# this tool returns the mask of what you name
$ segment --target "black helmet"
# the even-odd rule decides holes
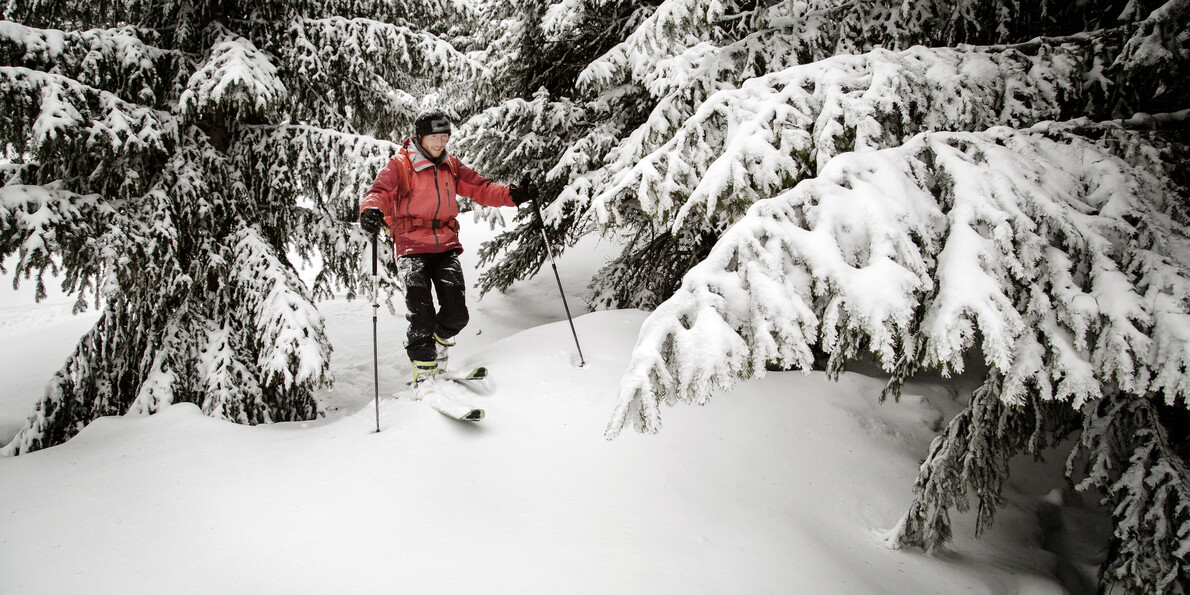
[[[420,138],[432,134],[451,133],[451,121],[449,116],[441,109],[432,109],[418,115],[414,123],[415,131],[415,137]]]

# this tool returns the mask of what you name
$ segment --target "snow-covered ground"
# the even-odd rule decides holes
[[[602,437],[644,313],[638,311],[586,312],[580,297],[604,250],[595,243],[570,251],[560,264],[587,364],[581,368],[550,270],[504,295],[472,296],[472,319],[452,357],[457,366],[484,363],[493,376],[472,398],[488,412],[478,425],[453,421],[412,400],[381,399],[381,433],[374,432],[370,304],[335,300],[321,305],[334,346],[335,388],[322,395],[328,416],[315,422],[246,427],[207,418],[192,405],[178,405],[149,418],[101,418],[64,446],[0,461],[0,593],[913,593],[1063,593],[1056,575],[1084,577],[1092,568],[1065,561],[1041,546],[1068,553],[1075,547],[1053,545],[1072,532],[1038,530],[1039,510],[1051,527],[1071,517],[1063,508],[1053,515],[1056,492],[1022,464],[991,532],[975,541],[969,514],[956,523],[957,539],[947,551],[933,554],[889,550],[881,539],[907,508],[918,464],[937,428],[962,405],[963,383],[914,383],[900,403],[876,403],[882,380],[851,372],[836,384],[817,374],[775,373],[714,398],[708,406],[672,409],[660,435],[625,434],[610,443]],[[34,306],[31,296],[0,288],[0,362],[0,439],[8,439],[94,315],[70,318],[65,297]],[[381,309],[381,395],[396,391],[408,369],[401,346],[404,318]],[[464,218],[465,267],[473,272],[476,247],[488,232]]]

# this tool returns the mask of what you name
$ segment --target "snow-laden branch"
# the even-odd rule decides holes
[[[0,45],[7,46],[10,52],[19,53],[22,59],[46,63],[59,59],[63,54],[68,33],[58,30],[32,28],[8,20],[0,20]]]
[[[246,119],[266,116],[275,110],[288,97],[288,91],[277,75],[277,68],[264,53],[258,50],[251,40],[229,33],[210,48],[206,61],[194,71],[179,99],[178,109],[181,116],[189,121],[195,121],[218,113],[235,114]]]
[[[1081,492],[1094,489],[1107,495],[1103,502],[1116,518],[1111,541],[1114,553],[1105,563],[1104,575],[1129,587],[1135,592],[1158,593],[1176,593],[1176,586],[1190,580],[1190,472],[1177,452],[1178,441],[1172,440],[1153,405],[1144,399],[1126,398],[1102,403],[1088,418],[1080,442],[1068,460],[1068,475],[1078,463],[1086,466],[1086,477],[1077,487]]]
[[[191,364],[192,354],[199,349],[192,339],[194,332],[190,326],[196,322],[189,307],[174,312],[164,328],[160,342],[152,356],[147,374],[126,414],[130,416],[144,416],[158,412],[171,405],[184,399],[186,394],[196,382],[189,381],[187,377],[197,375],[198,367]]]
[[[10,66],[23,66],[68,77],[88,85],[116,93],[127,100],[150,105],[169,94],[175,81],[161,78],[159,70],[187,70],[194,57],[177,50],[160,48],[144,42],[147,31],[132,26],[74,31],[34,28],[8,21],[0,21],[0,54],[7,54]]]
[[[556,171],[567,167],[587,168],[590,164],[590,152],[599,152],[598,139],[610,139],[612,135],[601,135],[598,130],[592,130],[586,119],[587,113],[583,106],[567,99],[551,100],[547,92],[542,88],[529,100],[513,99],[485,111],[469,120],[461,129],[453,148],[465,161],[494,180],[517,184],[524,174],[543,171],[556,164],[554,171],[534,179],[545,197],[553,196],[566,177]],[[492,289],[505,290],[514,280],[535,274],[545,261],[546,249],[530,209],[523,209],[519,218],[521,223],[498,236],[496,241],[485,245],[479,252],[481,264],[494,263],[480,278],[478,285],[484,293]],[[547,201],[543,214],[550,243],[555,246],[572,244],[578,237],[574,224],[576,211],[561,201]],[[497,211],[492,210],[489,221],[501,216]]]
[[[1068,7],[1038,6],[970,0],[862,0],[781,0],[765,2],[743,2],[736,0],[665,0],[623,41],[587,66],[579,78],[579,86],[590,93],[605,93],[623,85],[638,85],[658,99],[674,95],[697,96],[699,90],[727,89],[748,78],[780,70],[799,63],[811,63],[834,55],[862,53],[877,47],[900,50],[914,45],[936,46],[960,43],[986,44],[1022,37],[1022,29],[1053,24],[1067,16]]]
[[[1133,394],[1161,390],[1169,403],[1190,399],[1185,376],[1190,364],[1190,244],[1175,232],[1173,186],[1153,161],[1132,164],[1079,136],[1057,138],[999,128],[983,133],[926,133],[898,148],[837,156],[818,175],[775,198],[759,202],[722,237],[707,259],[688,273],[680,290],[646,320],[621,386],[620,401],[607,432],[612,437],[629,421],[648,432],[660,429],[660,403],[705,402],[713,391],[764,373],[766,366],[809,368],[815,346],[830,354],[832,371],[868,350],[894,378],[890,390],[920,367],[961,372],[965,352],[977,347],[991,370],[1005,378],[998,399],[1018,403],[1027,390],[1079,406],[1100,396],[1101,385],[1114,384]]]
[[[574,179],[561,197],[583,204],[587,196],[597,217],[605,226],[616,222],[619,203],[629,199],[639,200],[642,210],[657,223],[677,230],[692,213],[705,219],[736,220],[754,201],[772,196],[815,174],[830,158],[845,151],[864,151],[896,146],[915,133],[928,130],[980,130],[996,125],[1022,126],[1060,117],[1063,108],[1080,96],[1086,56],[1081,48],[1062,46],[1028,55],[1013,51],[999,53],[915,47],[901,52],[878,50],[855,56],[839,56],[749,80],[739,88],[716,92],[689,114],[683,102],[663,100],[645,123],[608,155],[605,167]]]
[[[79,432],[85,424],[74,423],[77,418],[95,419],[102,416],[123,414],[120,399],[120,382],[139,377],[137,363],[145,347],[146,330],[141,323],[145,322],[144,311],[134,312],[108,306],[92,328],[81,338],[74,351],[49,382],[42,398],[37,404],[33,413],[14,437],[0,452],[0,456],[16,456],[65,442]]]
[[[0,237],[11,238],[11,243],[6,240],[0,252],[5,256],[17,251],[20,255],[13,272],[17,275],[24,274],[49,261],[54,247],[58,244],[57,234],[63,230],[86,225],[97,218],[107,218],[115,214],[115,210],[105,203],[96,195],[80,195],[64,189],[60,182],[43,185],[11,184],[0,187]]]
[[[233,155],[244,169],[269,181],[264,187],[266,191],[272,185],[289,190],[296,188],[308,199],[323,207],[339,205],[358,198],[385,164],[400,148],[400,144],[366,135],[354,134],[315,126],[286,124],[274,126],[246,126],[242,144],[234,149]]]
[[[177,140],[176,120],[168,114],[148,107],[128,103],[115,95],[60,75],[19,67],[0,66],[0,100],[14,109],[0,116],[7,125],[0,135],[4,140],[23,147],[29,142],[28,150],[35,153],[43,153],[60,144],[102,154],[140,155],[165,153]]]
[[[310,390],[326,383],[329,367],[330,348],[325,334],[323,317],[305,294],[304,285],[292,268],[278,259],[273,250],[253,228],[245,228],[237,234],[232,272],[241,308],[252,313],[254,326],[259,329],[254,346],[256,353],[252,376],[260,378],[262,388],[274,391]]]
[[[1190,40],[1190,34],[1186,30],[1187,21],[1190,17],[1190,0],[1168,0],[1135,25],[1136,29],[1130,36],[1116,61],[1116,65],[1125,69],[1156,68],[1168,67],[1187,61],[1186,41]],[[1139,3],[1130,3],[1130,8],[1135,9]]]
[[[591,94],[606,94],[624,86],[639,86],[657,99],[700,101],[714,91],[734,87],[746,79],[836,55],[865,52],[877,46],[897,49],[916,44],[938,45],[921,30],[930,26],[932,13],[958,14],[952,0],[943,8],[932,2],[829,0],[783,0],[759,3],[730,0],[665,0],[625,40],[588,65],[578,78],[579,87]]]
[[[289,34],[300,40],[292,48],[293,54],[291,58],[298,66],[296,74],[302,77],[338,78],[346,73],[329,71],[328,67],[349,65],[355,68],[369,63],[376,71],[386,73],[398,69],[419,76],[432,77],[438,80],[461,77],[484,76],[487,72],[486,67],[466,54],[460,52],[445,40],[425,31],[418,31],[405,26],[361,18],[330,17],[319,19],[299,19],[290,23]]]
[[[42,300],[46,295],[44,276],[47,269],[54,275],[64,277],[66,284],[79,291],[74,311],[81,311],[86,304],[85,287],[88,275],[93,275],[104,266],[102,251],[95,241],[113,221],[120,220],[117,210],[98,195],[82,195],[69,191],[58,181],[43,185],[21,184],[19,177],[0,187],[0,260],[14,254],[19,255],[11,271],[15,285],[23,277],[33,277],[35,285],[35,299]]]
[[[419,109],[419,97],[436,88],[485,80],[490,74],[482,63],[459,51],[443,38],[405,26],[361,18],[328,17],[319,19],[297,18],[288,23],[285,35],[290,40],[278,49],[279,58],[287,77],[293,97],[298,103],[297,119],[326,124],[346,119],[355,130],[374,132],[378,137],[405,133]]]
[[[650,15],[621,43],[587,66],[578,78],[578,85],[593,91],[609,89],[628,77],[639,81],[655,95],[662,95],[671,90],[676,83],[685,79],[686,75],[695,64],[697,55],[714,52],[714,45],[698,39],[714,34],[716,24],[737,3],[731,0],[708,2],[704,0],[670,0],[663,3]],[[636,58],[645,56],[650,59],[644,60]]]
[[[241,357],[241,353],[245,348],[237,342],[239,338],[230,324],[214,326],[208,330],[198,354],[198,374],[202,381],[203,400],[200,408],[206,415],[243,424],[272,423],[259,381],[259,376],[253,372],[252,362]]]
[[[74,30],[41,29],[6,20],[0,20],[0,45],[15,46],[23,51],[20,59],[41,64],[53,64],[66,59],[68,55],[80,52],[84,55],[89,54],[92,62],[102,56],[127,65],[134,64],[143,65],[144,60],[155,60],[167,56],[181,57],[185,54],[178,50],[160,48],[146,43],[142,37],[148,31],[131,26]]]

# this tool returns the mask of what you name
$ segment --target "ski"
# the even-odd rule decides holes
[[[461,387],[455,390],[468,394],[474,394],[474,390],[464,390],[460,388],[475,381],[474,387],[484,386],[479,381],[487,379],[487,368],[480,366],[465,372],[457,372],[447,371],[415,385],[412,381],[407,382],[408,389],[394,394],[393,398],[401,398],[411,396],[450,418],[461,421],[478,421],[484,419],[485,413],[482,408],[472,406],[468,401],[457,394],[452,394],[452,387]]]
[[[421,401],[440,413],[455,420],[476,422],[482,420],[485,414],[483,409],[475,407],[455,395],[450,394],[448,387],[454,383],[443,383],[432,379],[423,382],[414,388],[415,393]],[[452,380],[447,377],[442,380]]]

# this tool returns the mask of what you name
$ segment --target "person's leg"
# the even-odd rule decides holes
[[[449,344],[454,344],[450,339],[458,334],[469,323],[469,315],[465,294],[466,286],[457,251],[439,255],[434,267],[433,282],[439,305],[434,333]]]
[[[433,255],[414,254],[401,257],[398,262],[398,269],[405,287],[408,327],[405,348],[411,361],[433,362],[436,358],[436,348],[432,337],[437,324],[432,292]]]

